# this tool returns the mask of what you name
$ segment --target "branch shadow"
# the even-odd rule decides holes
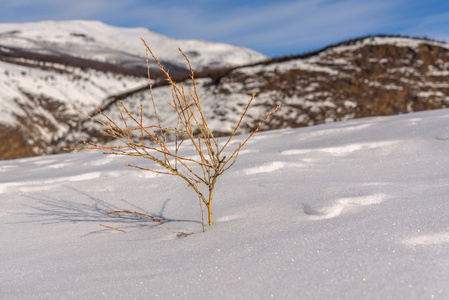
[[[39,223],[43,225],[49,225],[63,223],[78,223],[82,222],[99,223],[109,223],[113,222],[126,229],[139,228],[158,227],[157,223],[153,222],[145,217],[143,218],[134,214],[114,214],[103,216],[112,211],[121,211],[124,207],[119,207],[73,187],[64,185],[65,188],[69,190],[71,194],[75,193],[89,200],[90,201],[75,201],[53,197],[47,194],[42,194],[38,193],[31,195],[24,195],[24,197],[31,199],[37,204],[33,205],[23,205],[33,210],[33,212],[25,212],[20,214],[28,216],[31,220],[16,222],[13,223]],[[170,219],[165,216],[166,206],[171,199],[167,199],[157,213],[149,213],[143,208],[123,199],[120,200],[125,203],[135,211],[143,213],[147,213],[163,222],[165,226],[171,223],[178,223],[183,222],[201,224],[200,221],[181,219]],[[102,228],[81,236],[84,237],[93,234],[101,233],[111,229]]]

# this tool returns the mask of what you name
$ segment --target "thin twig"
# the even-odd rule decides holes
[[[113,230],[121,232],[126,233],[126,231],[119,229],[109,226],[101,224],[98,224],[101,226],[108,229],[113,229]]]
[[[160,225],[165,223],[154,217],[145,213],[134,212],[123,210],[121,211],[115,211],[109,212],[104,214],[104,216],[114,214],[119,214],[123,213],[128,214],[133,214],[135,215],[148,217],[151,221],[156,222],[156,225],[173,233],[177,234],[178,237],[190,235],[192,233],[187,233],[175,231],[167,227]],[[112,227],[100,224],[100,226],[104,226],[103,227],[112,229],[126,233],[126,231]]]

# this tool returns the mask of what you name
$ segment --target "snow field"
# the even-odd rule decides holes
[[[215,224],[201,232],[201,215],[195,195],[179,179],[168,176],[156,176],[124,166],[124,162],[148,164],[132,158],[105,156],[95,152],[80,152],[0,162],[0,220],[2,231],[0,237],[0,295],[6,299],[109,299],[113,298],[140,299],[410,299],[444,299],[449,297],[449,198],[449,110],[438,110],[397,116],[360,119],[305,128],[260,132],[243,149],[237,162],[217,183],[213,208]],[[181,239],[145,219],[132,216],[102,216],[106,211],[124,209],[148,213],[165,221],[168,228],[193,234]],[[100,223],[128,231],[123,233],[101,227]]]

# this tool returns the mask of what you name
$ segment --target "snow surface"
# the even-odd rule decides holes
[[[159,176],[123,166],[125,162],[148,163],[137,159],[102,155],[97,152],[80,152],[0,162],[0,264],[0,298],[13,299],[352,299],[449,299],[449,109],[395,116],[360,119],[305,128],[263,132],[255,135],[242,152],[238,162],[217,182],[214,207],[215,224],[202,232],[198,199],[179,179],[168,176]],[[194,234],[181,238],[156,226],[145,218],[102,216],[113,209],[134,210],[151,214],[164,220],[171,229]],[[101,227],[99,223],[128,231],[124,233]]]

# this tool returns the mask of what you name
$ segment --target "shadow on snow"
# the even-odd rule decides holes
[[[157,224],[144,216],[123,213],[104,216],[107,213],[114,211],[122,211],[123,208],[109,203],[99,198],[95,197],[73,187],[65,186],[64,187],[76,193],[89,199],[89,203],[82,203],[79,201],[66,200],[53,197],[47,194],[43,194],[23,195],[26,197],[35,201],[36,205],[25,205],[26,207],[31,208],[34,212],[26,212],[20,213],[28,216],[33,219],[26,221],[19,221],[13,223],[39,223],[44,225],[48,225],[62,223],[78,223],[82,222],[101,223],[110,223],[112,222],[121,228],[127,229],[149,227],[156,227]],[[200,221],[175,219],[165,218],[165,210],[166,206],[171,199],[167,199],[157,213],[148,213],[166,224],[163,226],[171,226],[167,224],[171,224],[183,222],[202,224]],[[122,199],[131,208],[127,211],[136,211],[140,213],[147,213],[143,208]],[[83,236],[99,233],[110,229],[103,228],[98,230],[91,232]]]

